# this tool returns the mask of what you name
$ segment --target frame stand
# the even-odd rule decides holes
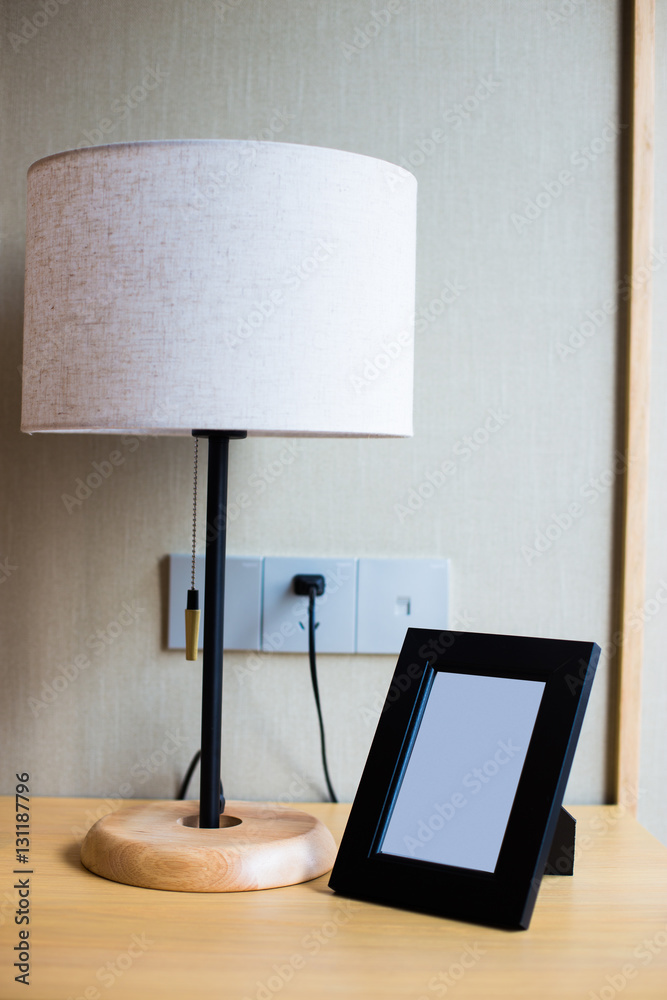
[[[226,804],[220,793],[222,719],[223,629],[226,544],[226,519],[229,439],[246,437],[246,431],[194,431],[193,436],[208,438],[207,528],[202,696],[201,774],[199,814],[193,801],[162,801],[132,806],[101,818],[88,832],[81,849],[82,864],[96,874],[117,882],[148,888],[183,891],[214,892],[269,888],[299,883],[320,876],[332,868],[337,850],[329,829],[313,816],[281,805],[235,802]]]
[[[575,818],[562,807],[561,808],[545,868],[545,875],[573,875],[574,871],[575,838],[576,824]]]

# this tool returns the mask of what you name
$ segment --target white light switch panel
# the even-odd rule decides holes
[[[260,650],[261,597],[262,591],[262,559],[253,557],[226,556],[224,616],[224,648],[232,650]],[[185,649],[184,612],[188,590],[191,582],[191,557],[183,555],[170,555],[169,619],[168,649]],[[196,584],[199,591],[201,614],[198,648],[202,649],[205,599],[205,556],[196,556]]]
[[[316,603],[316,650],[322,653],[394,654],[400,651],[408,627],[448,628],[449,566],[448,560],[363,558],[359,560],[311,557],[252,557],[228,556],[226,562],[224,649],[308,653],[307,598],[294,594],[292,580],[299,573],[320,573],[325,576],[326,592]],[[190,581],[190,556],[173,554],[170,558],[170,579],[168,645],[169,649],[185,649],[184,608]],[[196,558],[196,577],[202,611],[199,642],[202,647],[205,592],[205,559],[203,555]]]
[[[408,627],[447,629],[448,623],[449,560],[417,559],[386,559],[360,558],[358,562],[357,653],[399,653]]]
[[[321,653],[355,653],[356,560],[352,559],[273,557],[264,557],[264,581],[262,650],[277,652],[308,652],[308,598],[296,596],[292,585],[293,577],[298,574],[322,574],[325,578],[325,594],[316,601],[316,621],[320,623],[316,633],[316,652]]]

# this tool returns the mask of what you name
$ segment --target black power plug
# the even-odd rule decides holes
[[[317,574],[299,574],[294,576],[293,580],[294,592],[300,596],[309,596],[311,588],[315,587],[315,596],[318,597],[323,595],[325,591],[325,579],[323,575]]]

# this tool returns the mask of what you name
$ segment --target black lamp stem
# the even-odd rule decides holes
[[[228,451],[230,438],[246,437],[246,432],[220,432],[195,430],[192,436],[208,438],[208,462],[204,620],[203,643],[202,710],[199,827],[213,829],[220,827],[220,792],[222,713],[223,649],[226,537],[226,517],[228,478]]]

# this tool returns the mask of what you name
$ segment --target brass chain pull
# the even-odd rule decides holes
[[[195,587],[195,561],[196,539],[197,491],[198,459],[198,438],[195,439],[194,474],[193,497],[192,551],[191,576],[191,586],[187,594],[187,603],[185,613],[186,661],[196,661],[198,657],[200,615],[199,592]]]

